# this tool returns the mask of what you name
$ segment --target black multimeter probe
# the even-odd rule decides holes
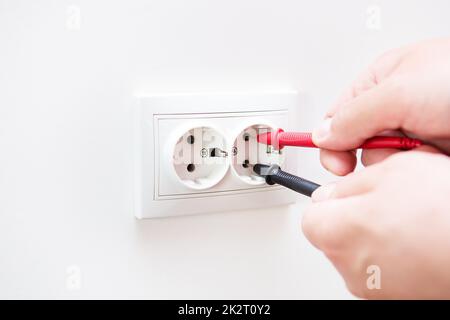
[[[255,164],[253,167],[253,171],[257,174],[265,178],[266,183],[270,185],[278,184],[288,188],[299,193],[310,197],[311,195],[320,185],[310,181],[283,171],[282,171],[278,165],[273,165]]]

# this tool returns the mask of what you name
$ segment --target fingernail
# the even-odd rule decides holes
[[[313,140],[316,141],[321,141],[327,138],[330,133],[331,122],[332,118],[326,118],[317,129],[313,131]]]
[[[335,183],[333,183],[326,185],[322,186],[315,190],[311,196],[312,201],[314,202],[318,202],[325,201],[331,198],[335,188]]]

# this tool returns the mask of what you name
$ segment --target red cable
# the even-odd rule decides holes
[[[308,147],[317,148],[317,147],[312,140],[312,134],[308,132],[284,132],[281,128],[276,131],[267,133],[259,134],[257,138],[258,142],[272,145],[277,149],[281,149],[286,146]],[[391,148],[407,150],[421,146],[423,144],[421,140],[404,137],[398,137],[376,136],[365,141],[359,148],[366,149]]]

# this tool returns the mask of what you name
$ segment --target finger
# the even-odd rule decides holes
[[[332,117],[342,106],[346,104],[354,98],[377,85],[376,81],[376,77],[374,73],[374,69],[371,67],[369,67],[360,74],[347,89],[344,90],[337,100],[332,106],[328,112],[327,111],[326,117]]]
[[[357,76],[350,86],[345,89],[327,113],[326,117],[331,117],[344,105],[364,92],[373,88],[386,79],[397,67],[401,61],[402,57],[409,51],[412,50],[410,46],[403,47],[390,50],[378,57],[373,63]]]
[[[336,151],[321,149],[320,152],[320,160],[323,167],[329,171],[337,175],[342,176],[352,172],[355,168],[357,160],[355,151]]]
[[[315,190],[311,196],[313,202],[318,202],[343,198],[354,196],[361,195],[373,190],[379,180],[379,175],[382,168],[374,166],[357,172],[354,172],[334,183],[322,186]]]
[[[363,151],[361,155],[361,161],[364,166],[369,166],[382,161],[384,160],[390,156],[399,152],[403,152],[401,150],[393,149],[368,149]]]
[[[397,129],[401,127],[405,112],[405,99],[402,97],[401,88],[398,80],[389,80],[355,98],[347,105],[339,109],[337,113],[331,118],[325,120],[320,128],[313,132],[313,140],[315,144],[322,148],[340,151],[355,149],[367,139],[385,130],[390,130]]]
[[[387,162],[380,162],[371,164],[371,165],[363,170],[351,173],[333,184],[321,186],[311,196],[314,202],[329,201],[344,198],[364,195],[375,189],[380,182],[380,177],[388,171]],[[385,149],[386,153],[390,153],[390,155],[403,153],[406,154],[414,152],[441,153],[439,150],[431,146],[426,145],[409,151],[402,151],[389,149]],[[379,150],[370,150],[373,151],[383,151],[383,149]],[[390,156],[385,154],[386,158]]]
[[[302,225],[303,232],[308,240],[316,247],[326,253],[342,247],[348,245],[350,241],[355,241],[355,236],[360,230],[363,214],[363,210],[366,200],[364,197],[349,197],[351,198],[337,199],[323,202],[313,203],[303,212]]]
[[[429,145],[423,145],[410,151],[410,152],[414,152],[416,151],[421,152],[425,152],[437,154],[443,153],[439,149],[433,146]]]
[[[362,151],[361,156],[361,161],[364,166],[368,166],[382,161],[392,155],[402,151],[397,149],[367,149]],[[402,131],[396,130],[385,130],[378,135],[383,136],[406,137]]]

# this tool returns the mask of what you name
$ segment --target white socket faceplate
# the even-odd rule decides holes
[[[248,129],[255,128],[263,130],[267,127],[299,130],[300,126],[299,108],[301,108],[299,96],[296,92],[260,93],[214,94],[140,95],[137,99],[135,123],[135,216],[139,218],[165,217],[169,216],[246,209],[281,205],[294,202],[298,196],[291,191],[278,186],[270,186],[251,174],[251,170],[236,163],[236,143]],[[213,147],[219,146],[226,156],[211,160],[217,160],[214,169],[205,162],[200,161],[193,171],[186,170],[189,163],[174,164],[174,158],[178,157],[180,148],[195,128],[202,128],[206,135],[214,131],[224,138],[219,143],[208,141],[203,145],[194,145],[206,148],[209,153]],[[277,163],[281,160],[281,167],[288,172],[297,173],[298,161],[293,152],[291,156],[288,148],[284,148],[281,158],[265,153],[265,147],[259,149],[257,159]],[[255,155],[253,151],[246,150],[246,157]],[[238,153],[244,154],[244,150],[240,144]],[[192,151],[196,154],[202,152],[192,147]]]

